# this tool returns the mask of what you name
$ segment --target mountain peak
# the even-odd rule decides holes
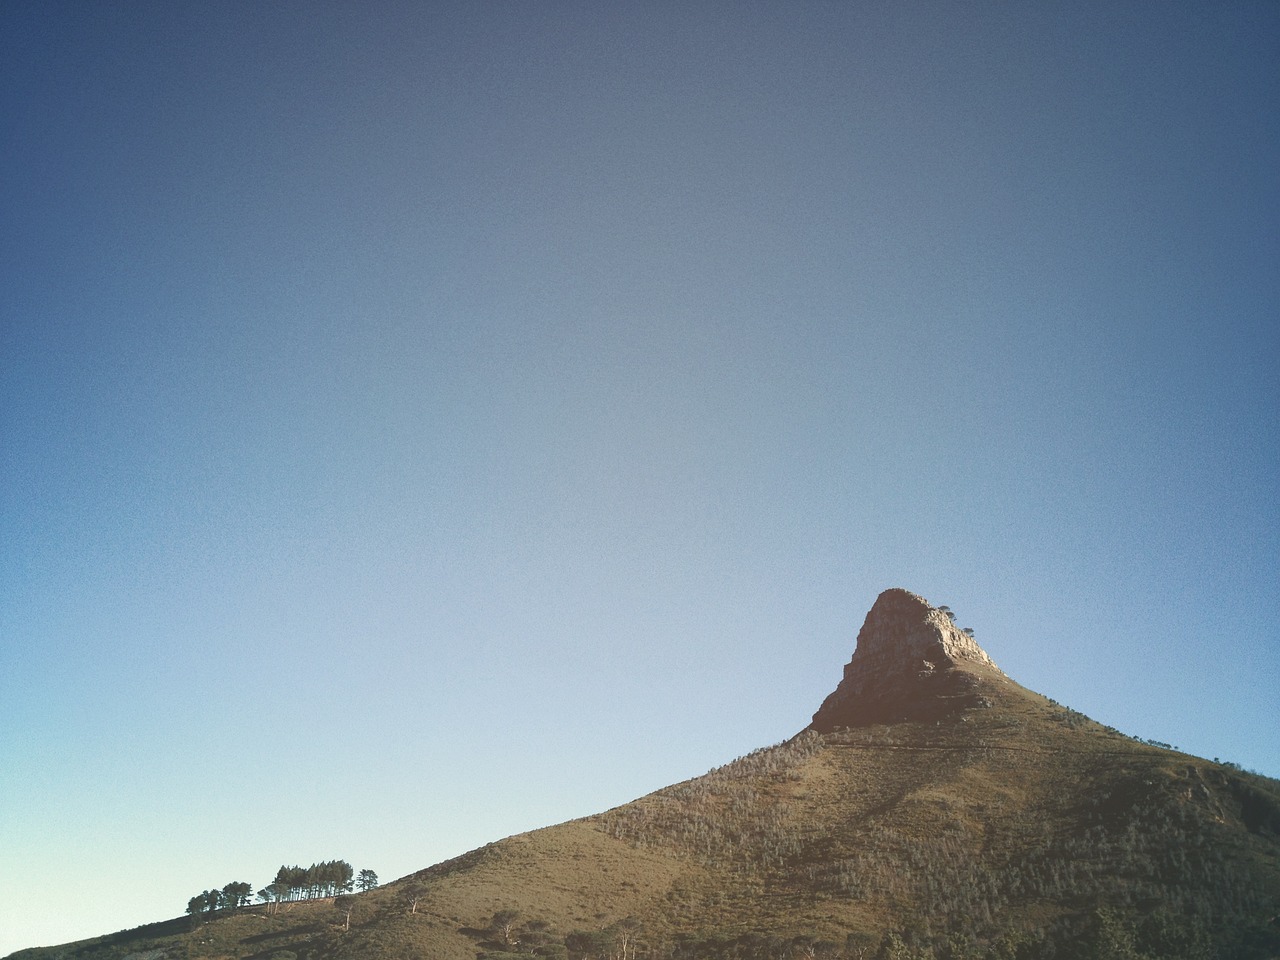
[[[978,690],[982,680],[1004,676],[974,638],[957,627],[946,607],[934,607],[920,596],[898,587],[881,592],[859,632],[854,655],[845,668],[843,679],[814,716],[811,728],[822,733],[836,728],[906,720],[932,720],[968,707],[983,706],[989,702]]]
[[[964,661],[995,667],[994,662],[972,637],[958,628],[946,607],[934,607],[922,597],[901,588],[890,588],[881,593],[869,612],[857,639],[854,662],[870,659],[906,659],[934,661],[941,652],[941,659],[956,663]]]

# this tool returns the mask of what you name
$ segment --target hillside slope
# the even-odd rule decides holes
[[[1013,683],[942,611],[904,590],[883,593],[868,615],[842,682],[799,736],[596,816],[509,838],[357,897],[349,924],[330,901],[292,904],[271,915],[256,907],[190,927],[186,919],[94,941],[14,954],[15,960],[233,958],[260,960],[474,960],[478,954],[632,958],[835,956],[859,957],[1072,956],[1267,957],[1280,954],[1280,782],[1124,737]]]

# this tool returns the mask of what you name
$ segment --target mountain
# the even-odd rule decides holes
[[[1127,737],[1014,683],[946,611],[903,589],[882,592],[867,616],[842,679],[805,729],[791,739],[604,813],[499,841],[361,895],[339,910],[330,899],[252,907],[195,920],[184,918],[77,944],[19,952],[13,960],[177,960],[181,958],[246,958],[250,960],[513,960],[512,954],[607,960],[780,960],[785,957],[910,958],[1260,958],[1280,956],[1280,782]]]

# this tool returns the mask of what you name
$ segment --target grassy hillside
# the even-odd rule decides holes
[[[197,924],[177,920],[93,941],[14,954],[15,960],[196,960],[408,960],[473,960],[480,955],[689,958],[813,956],[850,957],[1072,956],[1269,957],[1280,947],[1280,782],[1125,738],[1011,683],[996,671],[976,672],[985,703],[933,722],[882,724],[801,736],[605,813],[504,840],[357,897],[349,928],[330,900],[287,904],[271,915],[259,906]]]
[[[1125,737],[1011,682],[946,611],[905,590],[883,592],[868,615],[844,678],[805,731],[790,740],[601,814],[503,840],[353,898],[291,902],[157,924],[105,938],[14,955],[14,960],[507,960],[533,956],[557,960],[958,960],[994,956],[1014,960],[1261,960],[1280,954],[1280,782]]]

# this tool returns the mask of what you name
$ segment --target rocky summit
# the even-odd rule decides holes
[[[840,683],[815,714],[810,729],[823,734],[839,728],[905,721],[936,720],[964,709],[991,705],[984,688],[1010,682],[971,636],[957,627],[948,609],[932,607],[923,597],[897,587],[882,592],[868,614],[858,635],[856,649]]]

